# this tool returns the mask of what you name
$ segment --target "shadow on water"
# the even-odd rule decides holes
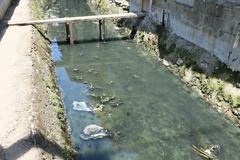
[[[40,132],[38,131],[33,135],[29,135],[19,140],[7,148],[3,148],[0,144],[0,159],[3,160],[9,160],[7,159],[15,160],[21,157],[27,152],[33,148],[37,148],[41,149],[50,154],[54,156],[57,156],[62,158],[66,158],[66,151],[55,142],[48,139]]]
[[[100,42],[100,40],[98,39],[90,39],[88,40],[75,40],[74,43],[75,45],[79,44],[92,43]],[[102,41],[103,42],[119,41],[125,41],[129,39],[129,37],[127,36],[123,37],[120,38],[118,37],[107,38]],[[58,41],[54,43],[58,43],[58,45],[70,45],[66,42],[68,41]]]
[[[15,9],[19,4],[19,1],[21,0],[13,0],[15,1],[11,1],[11,5],[10,6],[6,12],[5,15],[2,20],[0,18],[0,42],[3,36],[6,31],[7,27],[5,23],[3,22],[6,21],[10,20],[13,14]]]

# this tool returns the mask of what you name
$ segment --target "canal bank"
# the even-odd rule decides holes
[[[47,25],[37,25],[33,27],[33,41],[32,52],[34,72],[34,84],[36,84],[36,88],[34,90],[35,97],[33,104],[37,104],[36,111],[36,127],[45,137],[57,145],[47,145],[45,146],[56,153],[47,153],[48,159],[54,158],[57,153],[58,158],[65,159],[74,159],[75,155],[75,151],[71,141],[70,128],[69,128],[65,113],[60,91],[56,81],[56,76],[55,67],[52,56],[51,51],[51,44],[47,36]],[[47,2],[46,0],[32,0],[31,5],[32,15],[33,19],[44,19],[44,15]]]
[[[158,58],[160,63],[166,67],[174,74],[181,78],[184,83],[205,100],[214,108],[219,112],[225,115],[225,117],[233,122],[236,126],[240,126],[240,87],[239,80],[240,74],[239,72],[235,72],[230,69],[217,58],[207,51],[173,34],[172,34],[163,27],[153,22],[152,18],[147,16],[141,21],[137,21],[127,20],[119,22],[118,25],[123,27],[119,30],[130,35],[133,26],[137,24],[136,27],[138,31],[135,36],[134,40],[148,51],[153,57]],[[104,0],[98,1],[88,0],[89,5],[92,10],[98,13],[115,13],[124,12],[121,8],[116,7],[115,3],[109,3],[109,1]]]
[[[106,22],[106,37],[105,42],[98,42],[98,23],[92,22],[86,22],[82,23],[74,23],[73,28],[76,40],[75,44],[70,46],[65,44],[65,26],[55,24],[48,28],[50,37],[54,39],[52,46],[52,51],[55,58],[56,70],[58,77],[58,84],[61,89],[65,108],[71,130],[73,142],[78,150],[80,160],[87,160],[91,159],[96,160],[117,160],[124,159],[143,160],[147,159],[151,160],[162,159],[176,160],[183,159],[201,159],[193,150],[192,145],[206,149],[216,145],[218,149],[214,155],[219,159],[234,159],[238,160],[239,155],[238,151],[239,141],[239,128],[234,126],[220,114],[211,108],[209,104],[204,101],[196,94],[190,90],[175,76],[159,63],[158,58],[152,58],[147,51],[134,42],[126,38],[127,34],[121,34],[118,32],[119,28],[114,26],[111,22]],[[83,1],[73,0],[69,1],[65,0],[60,0],[57,2],[49,3],[49,9],[46,13],[47,18],[53,17],[80,16],[92,15],[94,14],[84,0]],[[109,138],[87,140],[82,138],[85,128],[91,124],[95,124],[111,131],[113,135]],[[91,109],[97,109],[93,113]]]
[[[56,77],[52,60],[50,48],[50,44],[40,35],[39,31],[45,32],[46,26],[38,26],[38,32],[35,27],[27,26],[14,26],[1,29],[1,41],[0,46],[1,60],[0,67],[2,76],[0,85],[1,107],[1,113],[0,126],[1,130],[0,143],[0,159],[22,159],[26,160],[35,159],[62,159],[71,158],[73,152],[67,123],[64,112],[59,90],[56,84]],[[4,18],[4,20],[8,19],[13,20],[25,20],[43,18],[43,9],[45,1],[37,1],[21,0],[13,3]]]

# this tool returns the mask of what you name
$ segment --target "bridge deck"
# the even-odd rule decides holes
[[[114,14],[106,15],[96,15],[90,16],[72,17],[57,18],[53,19],[39,20],[19,21],[8,21],[6,24],[10,26],[15,25],[26,25],[41,24],[58,23],[64,23],[76,21],[92,21],[105,20],[110,19],[127,18],[135,18],[142,17],[146,14],[142,13],[132,13],[133,12],[129,13]]]

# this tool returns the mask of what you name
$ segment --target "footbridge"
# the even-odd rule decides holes
[[[88,21],[98,21],[99,23],[99,39],[102,40],[105,38],[105,22],[106,20],[110,20],[126,18],[140,18],[145,16],[145,14],[141,12],[142,13],[135,13],[131,12],[129,13],[112,14],[106,15],[98,15],[88,16],[72,17],[56,18],[52,19],[38,20],[20,21],[8,21],[5,23],[9,26],[16,26],[14,25],[23,26],[28,25],[47,24],[52,24],[61,23],[65,24],[66,32],[66,39],[69,44],[74,44],[74,36],[72,24],[77,21],[81,22]]]

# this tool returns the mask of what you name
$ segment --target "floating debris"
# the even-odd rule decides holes
[[[217,155],[216,157],[215,152],[220,150],[220,146],[218,145],[212,145],[208,148],[206,149],[199,147],[201,148],[199,148],[194,145],[192,145],[192,148],[194,152],[203,158],[211,160],[218,160]]]
[[[120,28],[116,26],[113,28],[116,30],[120,30]]]
[[[93,93],[92,94],[88,94],[88,96],[90,96],[94,98],[100,98],[100,96]]]
[[[111,102],[108,104],[112,107],[118,107],[124,103],[119,99],[116,100]]]
[[[104,106],[105,105],[99,104],[97,104],[96,107],[88,106],[85,101],[84,103],[83,101],[81,102],[74,101],[73,104],[74,108],[73,106],[73,109],[81,112],[89,112],[93,113],[98,112],[103,112]]]
[[[99,56],[94,56],[95,59],[99,59]]]
[[[51,26],[55,27],[59,27],[59,23],[55,22],[51,24],[53,25]]]
[[[93,71],[96,71],[94,69],[90,69],[86,72],[89,73],[93,73]]]
[[[89,88],[90,86],[90,90],[94,90],[94,89],[98,90],[102,90],[104,88],[96,86],[94,86],[90,81]]]
[[[93,124],[86,126],[83,131],[83,134],[80,135],[81,138],[85,140],[98,139],[111,136],[111,134],[109,130],[108,129],[104,129],[103,127]]]
[[[168,61],[164,60],[162,62],[164,66],[168,67],[170,65]]]
[[[109,113],[108,116],[111,120],[112,117],[112,113]]]
[[[81,57],[85,55],[82,53],[79,54],[80,58]]]
[[[80,70],[76,68],[73,69],[74,72],[78,72]]]
[[[100,73],[96,71],[92,73],[94,74],[95,75],[99,74]]]
[[[74,101],[73,104],[74,108],[73,106],[73,110],[81,111],[88,112],[94,112],[92,108],[87,106],[86,102],[82,101],[83,102]]]
[[[101,104],[102,102],[103,104],[111,101],[115,99],[115,96],[107,96],[104,94],[101,96],[100,97]]]
[[[109,81],[108,84],[111,85],[113,84],[113,81]]]
[[[101,104],[97,104],[97,106],[93,109],[95,113],[96,112],[103,112],[104,107],[105,106]]]
[[[94,94],[88,94],[88,96],[92,96],[90,97],[100,100],[101,105],[102,104],[106,104],[106,103],[110,105],[112,107],[117,107],[121,105],[122,104],[124,103],[119,99],[115,99],[117,98],[113,95],[108,96],[105,94],[103,94],[100,96],[93,93]],[[99,104],[98,105],[99,107]]]
[[[137,79],[140,79],[140,76],[135,74],[132,76]]]
[[[81,82],[84,84],[89,84],[87,81],[83,81],[85,82]]]
[[[76,76],[76,79],[82,81],[83,79],[83,77],[81,76]]]

